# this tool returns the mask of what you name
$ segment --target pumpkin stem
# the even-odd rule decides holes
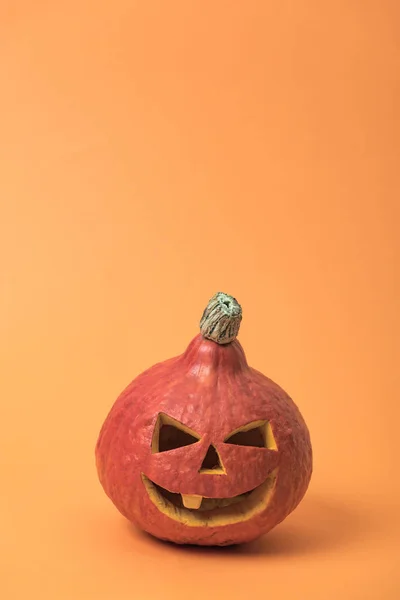
[[[201,333],[204,337],[222,345],[227,344],[235,340],[238,334],[242,317],[242,308],[235,298],[222,292],[217,292],[210,300],[203,313],[200,323],[200,329]]]

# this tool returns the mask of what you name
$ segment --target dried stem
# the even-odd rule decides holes
[[[230,343],[237,337],[242,317],[242,311],[241,307],[235,298],[222,292],[217,292],[210,300],[202,316],[200,323],[200,329],[201,333],[204,337],[222,345]]]

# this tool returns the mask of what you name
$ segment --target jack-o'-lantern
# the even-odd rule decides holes
[[[96,447],[96,460],[99,479],[106,493],[124,516],[152,535],[172,542],[205,545],[229,545],[253,540],[274,527],[293,511],[306,493],[312,470],[312,453],[308,429],[296,405],[284,390],[268,378],[248,365],[242,346],[236,338],[242,318],[242,309],[234,298],[219,292],[208,303],[200,323],[200,331],[182,355],[155,365],[137,377],[119,396],[104,423]]]

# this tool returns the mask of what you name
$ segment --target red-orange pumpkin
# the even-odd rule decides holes
[[[152,535],[178,543],[209,545],[230,545],[253,540],[279,523],[296,507],[305,494],[312,473],[312,453],[308,429],[296,405],[283,389],[247,364],[244,352],[236,338],[242,317],[241,307],[233,297],[218,292],[209,302],[200,323],[201,333],[194,338],[183,354],[152,367],[136,378],[122,393],[113,406],[102,428],[96,447],[96,461],[100,481],[106,493],[124,516]]]

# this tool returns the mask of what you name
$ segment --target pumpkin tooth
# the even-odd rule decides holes
[[[183,504],[185,508],[192,509],[199,509],[203,498],[202,496],[194,495],[181,494]]]

